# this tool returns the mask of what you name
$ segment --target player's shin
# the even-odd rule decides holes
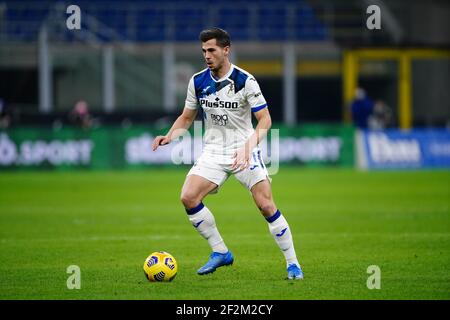
[[[296,255],[294,247],[293,240],[290,228],[286,220],[279,210],[277,210],[274,215],[266,219],[268,223],[269,230],[277,244],[281,250],[285,257],[287,265],[294,263],[298,265],[299,264]]]
[[[215,220],[213,215],[209,209],[200,201],[200,204],[194,208],[190,209],[186,209],[187,214],[189,219],[192,224],[198,231],[208,242],[213,252],[225,253],[229,251],[228,250],[216,226]]]

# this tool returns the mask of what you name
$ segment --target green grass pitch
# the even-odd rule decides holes
[[[450,171],[378,172],[360,172],[348,169],[311,169],[281,166],[280,172],[272,177],[275,202],[290,224],[297,253],[305,273],[304,281],[287,281],[284,258],[269,233],[267,224],[256,208],[249,193],[232,176],[217,195],[208,196],[204,202],[215,215],[217,224],[226,243],[235,255],[234,266],[220,268],[213,274],[199,277],[195,270],[205,263],[210,252],[208,245],[190,224],[179,200],[179,193],[188,167],[177,169],[166,168],[120,172],[0,172],[0,287],[0,299],[277,299],[450,299]],[[152,251],[166,250],[174,255],[179,265],[178,275],[172,283],[148,283],[142,271],[143,261]],[[66,286],[68,265],[78,265],[81,270],[81,290],[69,290]],[[381,271],[381,288],[370,290],[366,286],[369,265],[378,265]]]

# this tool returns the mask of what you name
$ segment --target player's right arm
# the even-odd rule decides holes
[[[187,130],[191,126],[193,121],[194,121],[198,111],[199,110],[195,109],[185,107],[182,114],[178,117],[167,134],[164,136],[157,136],[154,140],[152,146],[152,150],[155,151],[160,145],[164,145],[168,144],[175,139],[184,133],[184,130]]]
[[[152,147],[154,152],[160,145],[164,145],[168,144],[175,139],[184,133],[192,124],[197,114],[198,110],[198,103],[195,91],[194,76],[190,80],[188,85],[186,101],[185,102],[185,107],[181,115],[177,119],[172,126],[168,133],[164,136],[157,136],[154,140]]]

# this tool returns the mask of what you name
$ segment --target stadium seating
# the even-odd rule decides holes
[[[290,0],[279,3],[265,0],[256,2],[217,0],[213,6],[211,1],[145,1],[141,0],[123,1],[101,0],[91,1],[81,0],[76,2],[81,7],[82,17],[82,27],[88,29],[100,39],[104,41],[120,41],[149,42],[169,40],[184,41],[196,41],[200,30],[213,25],[225,28],[232,34],[235,40],[253,40],[257,41],[272,40],[305,40],[318,41],[327,39],[327,30],[323,23],[318,20],[311,7],[304,1],[294,1]],[[57,25],[58,31],[64,41],[70,41],[77,39],[65,29],[66,9],[69,3],[46,0],[38,1],[19,1],[5,0],[0,14],[2,25],[2,37],[8,40],[21,41],[36,41],[41,25],[46,21]]]

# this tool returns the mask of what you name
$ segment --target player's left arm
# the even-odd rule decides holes
[[[254,132],[246,142],[244,146],[235,153],[234,157],[235,159],[232,168],[233,170],[237,168],[246,169],[250,164],[250,155],[252,151],[267,135],[268,130],[271,128],[272,123],[270,113],[267,107],[266,107],[254,113],[254,115],[258,122]]]
[[[268,130],[270,130],[272,123],[270,113],[267,107],[254,113],[254,115],[257,121],[257,125],[254,132],[246,142],[246,146],[251,152],[267,135]]]
[[[258,83],[255,78],[252,76],[246,80],[245,87],[245,94],[249,107],[250,105],[251,110],[258,122],[254,132],[246,142],[242,148],[236,151],[234,158],[235,158],[232,167],[234,169],[238,168],[245,169],[250,166],[250,161],[251,153],[256,146],[266,137],[268,131],[271,127],[271,119],[266,100],[264,98]]]

